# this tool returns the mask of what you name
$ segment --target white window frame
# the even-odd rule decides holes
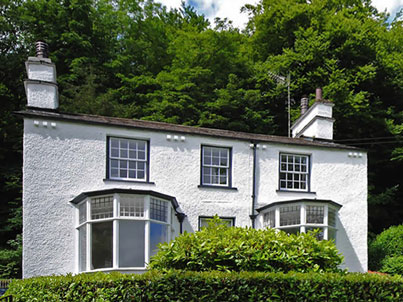
[[[231,171],[232,167],[232,151],[230,147],[213,146],[207,145],[202,145],[201,148],[201,186],[206,186],[231,187],[232,179]],[[214,165],[211,161],[210,165],[205,163],[205,150],[210,148],[212,153],[214,149],[220,152],[224,150],[227,154],[227,165],[220,165],[222,164]],[[218,183],[215,183],[212,177],[210,182],[205,182],[204,178],[205,174],[204,171],[204,167],[212,170],[215,169],[219,169],[220,172],[223,168],[226,172],[226,183],[221,185],[220,181],[220,174],[218,174]]]
[[[335,231],[335,243],[337,238],[338,210],[336,206],[326,203],[321,203],[311,202],[305,201],[307,202],[300,202],[281,204],[274,205],[268,208],[261,212],[262,216],[261,221],[264,228],[270,226],[265,223],[264,216],[270,212],[274,211],[275,215],[274,226],[273,228],[280,230],[287,231],[287,229],[295,228],[299,228],[299,233],[306,233],[306,228],[319,228],[323,229],[323,240],[329,240],[329,231],[330,229]],[[291,225],[280,226],[280,209],[283,207],[291,207],[294,206],[300,206],[300,212],[299,210],[300,219],[300,223]],[[323,223],[307,223],[306,215],[308,206],[319,206],[324,208],[324,212]],[[335,225],[333,226],[328,223],[328,218],[329,208],[335,212]]]
[[[76,220],[77,256],[77,272],[112,271],[118,270],[125,271],[145,270],[147,264],[150,260],[151,251],[150,242],[150,223],[156,223],[168,226],[167,227],[167,235],[166,242],[171,241],[172,207],[171,202],[161,198],[148,195],[117,193],[111,193],[113,194],[100,195],[88,197],[76,205]],[[129,221],[144,221],[145,224],[144,229],[144,258],[145,262],[143,266],[135,267],[119,267],[119,221]],[[113,247],[112,251],[113,265],[109,268],[104,268],[92,269],[92,255],[91,251],[92,239],[91,237],[92,225],[96,223],[106,222],[111,221],[113,222]],[[144,203],[144,217],[134,216],[120,216],[120,199],[122,196],[143,197]],[[95,198],[110,197],[108,196],[113,196],[113,217],[97,219],[91,219],[91,200]],[[151,198],[161,201],[166,203],[167,208],[166,221],[155,220],[150,218],[150,204]],[[85,256],[86,260],[86,266],[85,270],[81,270],[80,265],[80,242],[79,229],[82,227],[86,229],[86,252]],[[80,223],[80,214],[79,209],[81,205],[86,205],[86,220]]]
[[[310,155],[304,154],[296,154],[290,153],[280,152],[279,157],[279,191],[293,191],[310,192]],[[295,171],[295,169],[297,164],[295,160],[298,156],[301,162],[302,157],[306,159],[306,171],[301,171],[301,163],[299,163],[299,167],[300,171]],[[288,169],[288,157],[292,157],[293,161],[292,165],[293,165],[292,171]],[[305,183],[305,188],[295,188],[296,183],[299,183],[299,187],[303,183]],[[282,157],[287,156],[287,162],[285,163],[282,162]],[[292,187],[288,189],[288,182],[291,181]],[[285,174],[286,179],[281,179],[281,174]],[[305,176],[305,181],[301,181],[301,176]],[[299,180],[294,180],[295,176],[298,176]],[[285,169],[282,168],[282,164],[286,165]],[[289,176],[293,179],[288,181]],[[285,186],[282,185],[285,181]]]
[[[130,138],[119,137],[111,136],[107,136],[108,144],[108,156],[107,160],[108,168],[108,172],[107,179],[122,180],[145,181],[146,183],[149,179],[149,140]],[[142,142],[145,146],[144,150],[145,154],[145,158],[143,159],[134,158],[130,158],[129,153],[129,148],[128,150],[128,154],[127,158],[122,157],[118,156],[112,156],[112,140],[118,140],[119,144],[118,150],[120,151],[120,141],[127,141],[128,145],[130,142],[135,143]],[[130,177],[129,170],[137,170],[135,169],[131,169],[127,166],[127,177],[121,177],[120,174],[121,169],[120,166],[120,161],[126,161],[129,166],[131,162],[136,164],[140,163],[144,163],[144,177]],[[112,176],[112,160],[118,160],[118,176]]]

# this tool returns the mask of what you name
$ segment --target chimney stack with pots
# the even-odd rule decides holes
[[[25,64],[28,78],[24,83],[27,99],[27,107],[32,108],[51,110],[57,110],[59,106],[58,93],[58,87],[56,81],[56,70],[55,66],[48,57],[48,46],[44,41],[39,41],[35,43],[36,53],[36,57],[29,57]]]
[[[332,107],[335,105],[330,101],[323,99],[322,94],[322,89],[317,87],[316,91],[315,102],[308,110],[308,98],[305,96],[302,97],[301,102],[301,115],[299,119],[297,119],[291,128],[292,132],[292,137],[299,138],[299,137],[320,139],[331,140],[333,139],[333,126],[334,120],[332,117]]]
[[[308,104],[309,100],[307,96],[306,95],[303,95],[302,99],[301,97],[301,116],[305,114],[305,113],[308,109]]]

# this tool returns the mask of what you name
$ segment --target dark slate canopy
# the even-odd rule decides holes
[[[179,206],[177,201],[175,197],[161,193],[150,190],[127,189],[119,188],[111,188],[113,189],[98,190],[94,191],[84,192],[80,194],[72,200],[70,202],[74,204],[77,204],[89,197],[92,197],[101,195],[105,195],[117,193],[125,194],[142,195],[149,195],[154,197],[163,199],[171,201],[172,205],[176,212],[178,212],[177,209]]]
[[[331,200],[319,199],[315,199],[303,198],[305,199],[300,199],[290,200],[280,201],[274,202],[256,209],[257,212],[260,212],[277,205],[285,205],[293,203],[301,202],[318,203],[327,203],[337,207],[341,209],[342,205]]]

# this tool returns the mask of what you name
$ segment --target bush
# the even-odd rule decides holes
[[[198,271],[218,270],[223,271],[251,271],[284,272],[292,271],[305,272],[313,271],[320,272],[335,272],[340,270],[336,267],[344,260],[339,254],[333,242],[327,241],[316,241],[315,233],[309,234],[289,235],[283,232],[272,229],[256,229],[225,226],[216,219],[199,232],[182,234],[169,243],[160,245],[159,252],[150,260],[150,267],[156,269],[176,269]]]
[[[399,255],[401,256],[386,257],[382,262],[382,265],[381,272],[392,274],[398,274],[403,275],[403,255]]]
[[[313,273],[273,273],[251,272],[232,273],[214,271],[210,272],[172,271],[164,273],[153,271],[141,275],[112,273],[108,274],[102,273],[44,277],[13,281],[10,286],[8,293],[13,295],[16,302],[29,301],[75,302],[100,301],[131,301],[152,302],[171,301],[180,302],[203,301],[214,302],[237,301],[277,301],[298,302],[302,301],[319,302],[335,302],[345,301],[368,302],[403,301],[403,278],[399,276],[384,276],[365,274]]]
[[[369,268],[372,270],[379,270],[383,271],[383,264],[387,257],[403,256],[403,224],[398,226],[393,226],[379,234],[369,245]]]

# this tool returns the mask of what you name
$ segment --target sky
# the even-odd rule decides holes
[[[256,4],[259,0],[186,0],[185,2],[195,8],[200,14],[204,14],[210,21],[213,25],[215,17],[226,18],[233,21],[233,26],[243,29],[248,19],[248,14],[240,12],[241,7],[246,4]],[[372,0],[373,5],[380,11],[387,11],[391,16],[390,20],[395,16],[396,12],[403,8],[403,0]],[[181,0],[156,0],[156,2],[160,2],[169,8],[177,8],[181,6]]]

